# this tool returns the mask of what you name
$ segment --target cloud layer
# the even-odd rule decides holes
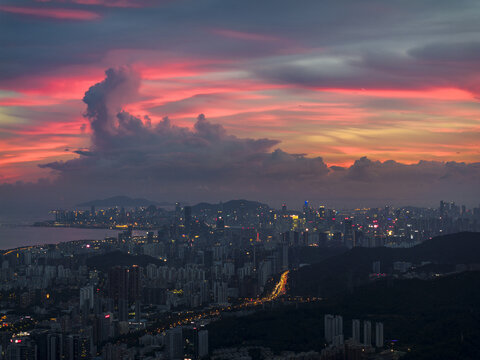
[[[173,187],[181,192],[190,189],[211,192],[249,189],[260,192],[266,187],[280,183],[294,183],[298,180],[315,182],[317,178],[328,173],[328,168],[321,158],[307,158],[303,155],[289,154],[279,149],[272,150],[278,141],[265,138],[261,139],[243,138],[228,134],[223,125],[210,123],[202,113],[197,118],[192,129],[174,125],[168,117],[153,125],[148,117],[141,119],[123,110],[127,100],[138,97],[139,75],[127,67],[107,70],[105,80],[93,86],[87,91],[83,100],[87,106],[86,117],[90,121],[92,145],[87,151],[76,151],[81,157],[66,161],[59,161],[41,165],[41,167],[53,169],[61,175],[59,181],[82,182],[87,178],[95,184],[102,184],[106,187],[127,187],[133,180],[139,184],[146,182],[165,186],[167,193]]]
[[[27,194],[41,205],[68,206],[77,198],[127,193],[177,200],[210,200],[251,196],[275,203],[300,197],[337,204],[370,205],[384,202],[430,204],[439,198],[475,202],[480,146],[479,64],[480,2],[473,0],[364,0],[306,0],[300,4],[287,0],[244,1],[226,0],[199,1],[195,0],[4,0],[0,8],[0,48],[6,49],[0,58],[0,185],[0,201],[15,205]]]
[[[73,151],[78,156],[72,160],[50,162],[39,166],[54,171],[55,180],[26,184],[0,185],[0,196],[8,205],[4,208],[11,212],[13,208],[36,206],[70,206],[83,199],[119,194],[147,197],[158,200],[195,202],[205,200],[215,201],[238,197],[256,198],[277,205],[286,201],[294,204],[306,199],[319,203],[343,206],[398,204],[431,204],[442,198],[448,197],[474,205],[471,200],[479,197],[480,163],[423,161],[408,165],[391,160],[375,162],[363,156],[348,167],[328,166],[322,158],[289,153],[278,148],[279,141],[270,139],[241,138],[230,134],[221,124],[213,124],[201,113],[191,128],[176,125],[167,117],[154,124],[149,117],[139,118],[124,110],[125,106],[139,97],[138,89],[141,83],[139,74],[129,67],[107,69],[105,79],[89,88],[83,99],[86,109],[84,116],[89,120],[91,144],[88,148]]]

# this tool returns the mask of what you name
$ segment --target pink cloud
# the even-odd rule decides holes
[[[66,20],[95,20],[100,18],[99,14],[91,11],[73,9],[59,8],[44,8],[28,7],[8,6],[4,5],[0,7],[0,11],[24,15],[39,17],[45,17]]]
[[[316,88],[316,90],[320,91],[359,96],[367,96],[389,98],[396,98],[427,99],[431,99],[453,101],[470,101],[475,100],[475,96],[468,91],[456,88],[441,88],[431,88],[414,90],[394,89],[368,89],[360,88],[362,89],[355,88]]]

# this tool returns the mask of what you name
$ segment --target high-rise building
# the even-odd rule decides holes
[[[152,231],[148,231],[147,234],[147,243],[153,243],[154,236],[154,232]]]
[[[352,322],[352,338],[355,344],[359,344],[360,342],[360,320],[356,319],[353,319]]]
[[[184,209],[184,224],[186,232],[187,233],[189,233],[191,229],[192,221],[192,207],[190,206],[185,206]]]
[[[97,345],[109,339],[112,335],[112,322],[113,318],[111,313],[104,313],[98,317],[95,325],[96,329],[94,330],[95,336],[95,342]]]
[[[47,356],[48,360],[61,360],[63,357],[64,352],[63,349],[63,338],[62,334],[56,333],[52,333],[47,335]]]
[[[108,277],[108,285],[109,283],[108,291],[109,297],[112,298],[116,303],[120,299],[128,299],[128,269],[125,267],[115,267],[110,269],[109,268]]]
[[[226,282],[222,282],[218,281],[216,282],[215,282],[213,287],[214,293],[214,302],[219,304],[223,304],[228,303],[228,286]]]
[[[12,339],[11,344],[7,346],[5,360],[37,360],[37,347],[34,341],[33,341],[27,337],[19,337]]]
[[[141,269],[139,266],[135,265],[128,269],[128,298],[131,302],[135,301],[141,297]]]
[[[334,342],[337,345],[343,344],[343,320],[342,316],[338,315],[334,316],[330,314],[326,314],[324,318],[324,323],[325,337],[326,341],[330,343]]]
[[[384,332],[383,323],[379,322],[376,323],[375,339],[375,343],[376,347],[381,348],[383,348],[384,344]]]
[[[80,308],[84,308],[93,309],[94,301],[94,290],[92,285],[90,285],[80,288]]]
[[[194,328],[194,359],[197,360],[201,359],[206,356],[208,355],[208,330],[201,329],[197,328]]]
[[[222,211],[218,211],[217,215],[216,224],[216,229],[221,230],[223,230],[225,227],[225,222],[224,220]]]
[[[178,224],[179,219],[181,219],[181,206],[179,202],[176,202],[175,205],[175,220]]]
[[[267,282],[271,276],[273,272],[273,270],[272,261],[268,260],[260,261],[258,275],[259,285],[263,287]]]
[[[128,300],[123,298],[120,298],[118,301],[118,320],[121,321],[128,321]]]
[[[141,281],[142,277],[141,268],[135,265],[129,268],[125,267],[115,267],[110,269],[108,275],[108,296],[113,299],[117,305],[120,299],[124,299],[128,301],[133,302],[141,297]]]
[[[371,346],[372,343],[371,338],[372,333],[371,322],[369,321],[364,321],[364,345],[367,346]]]
[[[327,342],[331,342],[333,340],[333,336],[334,330],[333,331],[334,325],[333,326],[334,316],[330,314],[328,314],[324,316],[324,328],[325,338]]]
[[[441,216],[445,215],[446,211],[446,208],[445,203],[442,199],[440,202],[439,211]]]
[[[168,356],[169,360],[180,360],[184,358],[184,347],[182,329],[181,327],[177,327],[167,331],[166,339],[166,343],[165,343]]]
[[[321,220],[324,220],[326,217],[327,216],[325,206],[320,206],[318,210],[318,215]]]
[[[288,244],[286,243],[282,243],[282,271],[285,271],[289,269],[289,251]]]
[[[336,315],[334,319],[334,336],[343,335],[343,320],[342,316],[338,315]]]
[[[350,249],[356,246],[355,235],[355,231],[352,219],[348,218],[347,217],[344,221],[344,245],[348,248]]]
[[[141,318],[141,304],[140,300],[136,300],[135,303],[135,320],[136,322],[140,322]]]
[[[72,334],[67,336],[65,343],[65,350],[64,348],[65,359],[74,360],[91,359],[91,345],[89,337],[81,336],[77,334]]]

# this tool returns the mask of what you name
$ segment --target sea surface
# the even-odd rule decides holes
[[[0,250],[9,249],[24,246],[49,244],[79,240],[101,240],[108,236],[117,236],[120,230],[100,229],[68,228],[52,227],[44,227],[0,225]],[[137,232],[139,233],[134,235],[140,235],[145,232]]]

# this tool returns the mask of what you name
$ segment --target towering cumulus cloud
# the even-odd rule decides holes
[[[90,151],[78,151],[79,158],[64,162],[49,163],[41,166],[59,171],[59,180],[71,183],[89,183],[92,187],[106,190],[114,188],[118,191],[135,189],[139,191],[156,189],[157,195],[171,194],[172,190],[184,197],[205,192],[205,197],[232,194],[240,195],[246,190],[260,193],[274,187],[296,186],[298,181],[315,183],[330,171],[321,158],[307,158],[301,155],[288,154],[278,149],[272,151],[278,140],[241,138],[229,134],[221,124],[213,124],[200,113],[192,129],[175,126],[168,117],[153,125],[148,117],[141,119],[122,110],[124,105],[138,96],[139,76],[129,68],[107,69],[105,80],[93,86],[87,91],[83,100],[87,106],[85,116],[89,119],[92,132]]]
[[[203,114],[199,115],[192,128],[177,126],[167,117],[153,123],[149,117],[139,118],[125,111],[125,105],[139,99],[138,91],[141,80],[138,73],[127,67],[106,70],[106,78],[88,89],[83,99],[87,107],[84,115],[90,122],[91,144],[89,149],[76,151],[77,158],[63,162],[53,162],[40,166],[54,171],[55,179],[51,182],[43,181],[33,184],[0,185],[0,195],[10,207],[9,211],[16,206],[33,208],[39,204],[46,207],[71,206],[82,199],[122,194],[147,197],[159,200],[176,200],[193,202],[203,200],[215,201],[238,197],[254,198],[277,205],[281,202],[299,203],[304,198],[337,206],[378,206],[386,204],[433,204],[444,197],[476,206],[472,199],[479,199],[480,163],[434,162],[423,161],[408,165],[392,161],[373,161],[364,157],[359,159],[349,167],[328,166],[321,157],[311,158],[301,154],[292,154],[277,148],[278,141],[270,139],[240,138],[230,134],[222,125],[211,123]]]

